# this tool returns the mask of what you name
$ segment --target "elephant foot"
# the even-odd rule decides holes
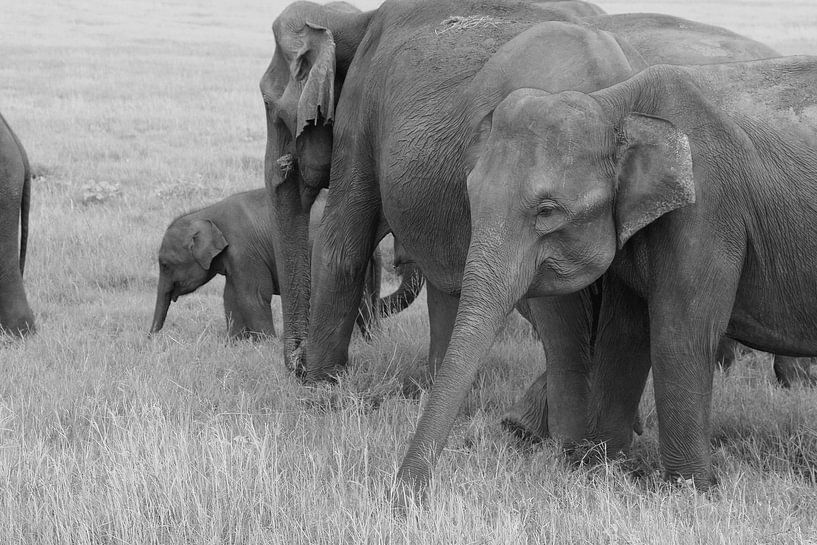
[[[304,367],[300,372],[296,369],[295,374],[306,384],[331,383],[337,383],[340,375],[344,374],[346,370],[345,366],[336,365],[337,366],[326,367],[328,368],[307,370]]]
[[[306,346],[304,342],[293,340],[285,341],[284,355],[285,365],[287,369],[299,378],[304,379],[307,373],[305,361],[305,350]]]
[[[24,337],[35,333],[36,331],[33,315],[29,313],[27,315],[14,319],[10,319],[3,317],[0,321],[0,334],[4,334],[13,337]]]
[[[700,492],[707,492],[718,485],[717,480],[710,472],[702,472],[693,474],[689,476],[676,472],[664,470],[662,476],[664,481],[674,486],[681,488],[693,488]]]
[[[32,323],[27,323],[19,326],[15,326],[8,328],[0,328],[1,332],[12,337],[23,338],[36,333],[36,328],[32,321]]]
[[[596,441],[587,439],[563,445],[563,451],[568,462],[575,467],[588,466],[592,466],[605,463],[609,460],[607,444],[603,442]]]
[[[237,331],[228,331],[228,340],[237,342],[248,341],[254,343],[261,343],[270,341],[273,337],[264,332],[252,331],[245,328]]]
[[[735,341],[727,337],[723,337],[718,345],[715,356],[716,362],[723,372],[728,372],[729,370],[736,360],[740,353],[740,345]]]
[[[528,389],[522,398],[515,403],[505,414],[500,422],[503,427],[522,441],[533,443],[539,442],[549,437],[548,420],[547,389],[546,373],[543,373]]]
[[[421,393],[429,388],[433,383],[434,376],[427,366],[419,366],[407,372],[403,378],[401,390],[403,396],[412,399],[416,399],[420,397]]]
[[[773,365],[776,378],[779,384],[786,388],[790,388],[795,385],[810,387],[817,385],[817,379],[812,371],[812,364],[817,359],[804,357],[788,357],[775,355]]]

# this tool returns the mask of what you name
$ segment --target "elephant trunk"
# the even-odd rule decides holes
[[[163,327],[172,298],[173,288],[173,281],[165,275],[161,273],[158,286],[153,321],[149,333],[152,334],[160,331]]]
[[[23,154],[24,159],[25,171],[24,182],[22,190],[20,212],[20,228],[19,265],[21,277],[24,275],[27,251],[27,246],[29,230],[30,199],[31,173],[31,169],[26,155],[21,145],[20,149]]]
[[[303,346],[308,330],[310,287],[310,250],[309,237],[310,211],[301,204],[300,184],[296,165],[289,165],[284,159],[292,160],[291,155],[279,153],[287,148],[286,144],[279,145],[278,139],[284,137],[268,118],[268,139],[265,163],[265,178],[272,205],[270,209],[272,217],[273,247],[282,307],[284,359],[287,368],[298,373],[303,372]]]
[[[417,266],[412,264],[400,265],[400,270],[401,282],[398,288],[392,293],[378,300],[378,313],[380,317],[387,317],[402,311],[412,304],[422,289],[424,284],[424,278],[421,272]]]
[[[414,436],[398,474],[399,485],[410,487],[415,492],[421,492],[427,483],[436,460],[444,446],[460,407],[474,380],[482,360],[515,303],[524,295],[533,277],[533,268],[524,266],[524,245],[517,238],[508,235],[514,231],[501,221],[485,222],[476,219],[463,276],[460,303],[450,343]]]
[[[303,372],[303,344],[307,336],[309,319],[310,283],[310,261],[308,241],[308,233],[309,217],[308,213],[302,217],[297,214],[288,214],[290,221],[278,219],[283,224],[279,229],[290,229],[287,237],[279,238],[283,243],[275,246],[283,320],[284,361],[287,368],[298,373]]]

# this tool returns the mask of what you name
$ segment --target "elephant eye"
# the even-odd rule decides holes
[[[547,199],[540,203],[537,209],[537,216],[542,216],[547,217],[562,209],[561,208],[560,205],[553,200]]]
[[[545,235],[553,232],[564,226],[567,221],[567,216],[564,209],[557,203],[551,200],[546,200],[539,205],[537,209],[537,214],[535,222],[535,229],[539,235]]]

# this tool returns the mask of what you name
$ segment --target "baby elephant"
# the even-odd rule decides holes
[[[212,205],[180,216],[171,223],[164,235],[159,253],[160,275],[151,334],[162,329],[171,301],[194,291],[208,282],[217,274],[225,275],[226,281],[223,296],[225,314],[228,325],[228,335],[232,338],[270,336],[275,334],[270,304],[272,295],[280,294],[274,256],[270,204],[266,189],[258,189],[233,195]],[[422,287],[422,277],[417,270],[405,271],[400,289],[390,297],[379,300],[380,276],[380,255],[375,252],[370,263],[358,324],[363,334],[368,337],[375,313],[384,316],[408,306]],[[325,203],[325,195],[320,195],[312,208],[310,232],[318,227]],[[398,304],[388,303],[394,299],[400,299]]]

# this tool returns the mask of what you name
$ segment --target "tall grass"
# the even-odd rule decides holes
[[[402,395],[405,377],[424,362],[428,334],[423,301],[386,323],[372,344],[353,339],[349,372],[337,386],[305,387],[284,371],[280,343],[227,342],[224,333],[220,280],[173,305],[163,334],[147,339],[156,278],[155,254],[164,228],[176,213],[261,184],[265,129],[257,82],[273,51],[270,23],[283,5],[251,0],[236,2],[41,1],[4,3],[0,15],[0,108],[25,144],[38,176],[33,185],[32,237],[25,283],[40,326],[36,337],[0,345],[0,541],[4,543],[510,543],[817,543],[817,402],[811,390],[782,391],[774,385],[769,358],[752,354],[715,383],[713,457],[720,486],[710,494],[667,488],[660,479],[655,416],[651,392],[642,404],[646,427],[630,458],[592,467],[570,468],[556,445],[522,446],[498,427],[501,414],[543,367],[542,351],[519,320],[512,321],[493,350],[469,396],[438,469],[426,509],[403,520],[392,516],[385,498],[425,398]],[[611,0],[602,4],[611,11],[665,11],[729,26],[788,52],[816,52],[817,13],[811,3],[667,1],[652,3]]]

